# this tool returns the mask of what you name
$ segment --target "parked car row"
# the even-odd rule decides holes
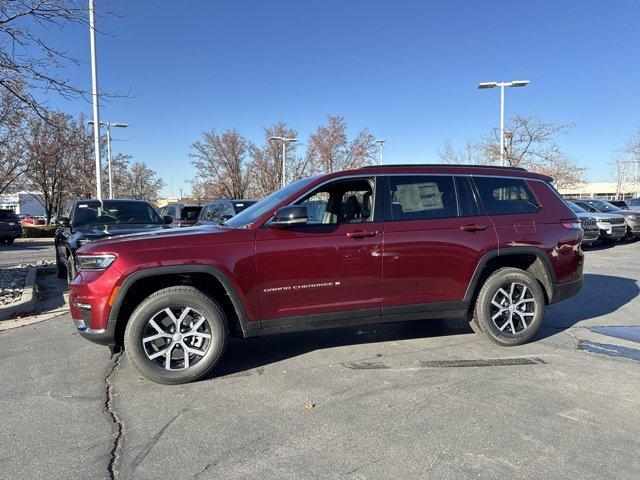
[[[640,211],[619,208],[610,202],[598,199],[579,199],[566,200],[569,206],[580,219],[584,232],[583,245],[590,245],[598,241],[602,243],[609,243],[621,240],[625,238],[640,238]]]
[[[181,227],[197,225],[220,224],[225,222],[256,202],[256,200],[242,199],[222,199],[209,202],[202,206],[188,205],[177,203],[170,204],[160,209],[161,214],[172,217],[171,227]]]

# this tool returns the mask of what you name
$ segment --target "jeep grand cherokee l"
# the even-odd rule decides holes
[[[514,168],[406,165],[363,168],[307,178],[288,185],[230,219],[225,225],[190,227],[103,240],[83,245],[76,254],[78,274],[70,286],[70,310],[80,335],[118,351],[123,347],[133,364],[146,376],[159,383],[176,384],[204,377],[221,359],[229,334],[246,337],[272,333],[372,323],[467,317],[474,331],[503,346],[518,345],[528,341],[541,326],[545,306],[576,294],[582,286],[583,259],[580,222],[551,185],[550,177]]]

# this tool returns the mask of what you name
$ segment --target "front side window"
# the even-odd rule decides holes
[[[539,210],[539,206],[535,198],[524,180],[498,177],[474,177],[474,181],[487,214],[491,215],[510,214],[534,213]]]
[[[360,179],[337,180],[322,186],[295,204],[307,207],[308,220],[307,225],[323,225],[360,223],[373,221],[373,206],[374,180],[370,178]]]
[[[392,206],[391,215],[393,220],[415,220],[456,217],[458,213],[453,176],[428,176],[389,176],[389,192]]]

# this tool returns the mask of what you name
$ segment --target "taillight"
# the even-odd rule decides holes
[[[561,223],[564,228],[569,229],[581,229],[581,223],[579,220],[573,219],[569,219],[567,220],[561,220]]]

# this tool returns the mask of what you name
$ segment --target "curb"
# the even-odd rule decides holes
[[[28,270],[25,280],[25,283],[20,301],[0,309],[0,321],[9,320],[17,313],[29,312],[33,310],[34,302],[34,292],[36,283],[37,267],[33,267]]]

